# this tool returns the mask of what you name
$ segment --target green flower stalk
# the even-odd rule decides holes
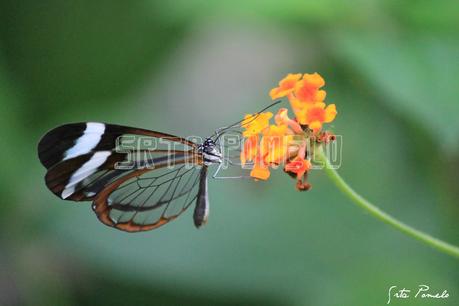
[[[321,147],[316,147],[315,160],[322,163],[324,170],[328,176],[335,184],[354,204],[363,209],[374,217],[398,230],[406,235],[416,239],[433,248],[441,252],[457,258],[459,258],[459,247],[448,243],[414,228],[398,220],[382,210],[360,195],[351,187],[344,180],[332,166],[323,151]]]

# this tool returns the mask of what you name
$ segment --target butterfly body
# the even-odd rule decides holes
[[[202,153],[204,162],[204,164],[208,166],[214,164],[218,164],[222,163],[222,155],[220,151],[215,143],[211,138],[207,138],[204,142],[204,143],[198,146],[198,152]]]

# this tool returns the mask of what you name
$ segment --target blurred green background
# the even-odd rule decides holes
[[[414,289],[420,284],[429,284],[434,291],[449,290],[450,298],[442,301],[412,299],[391,302],[395,305],[459,305],[459,262],[403,235],[365,214],[344,197],[319,170],[310,174],[313,190],[306,193],[295,192],[293,182],[279,170],[268,182],[210,181],[211,212],[209,224],[198,231],[193,228],[190,212],[166,226],[152,232],[129,234],[108,228],[97,221],[88,204],[61,201],[46,189],[43,178],[46,170],[38,162],[36,148],[39,137],[49,129],[66,122],[99,121],[142,127],[182,135],[209,135],[217,128],[271,103],[267,92],[288,72],[320,72],[327,81],[327,101],[337,104],[339,114],[332,129],[344,137],[342,174],[355,189],[406,223],[458,245],[459,101],[459,25],[457,1],[303,1],[299,0],[221,1],[184,0],[168,1],[120,1],[0,0],[0,119],[2,166],[0,177],[0,305],[386,305],[388,288],[393,285]]]

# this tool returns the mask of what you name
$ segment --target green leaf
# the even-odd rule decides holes
[[[365,33],[343,33],[332,35],[333,51],[335,56],[349,63],[355,71],[363,76],[371,85],[386,105],[401,116],[407,117],[428,131],[430,135],[441,149],[451,152],[456,152],[459,148],[459,121],[457,117],[459,110],[458,98],[459,94],[459,62],[456,57],[459,52],[459,40],[448,37],[434,37],[425,35],[397,36],[386,33],[372,34]]]

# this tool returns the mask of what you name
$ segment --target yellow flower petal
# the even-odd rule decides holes
[[[257,154],[258,150],[258,144],[259,136],[255,135],[248,138],[244,141],[244,144],[243,149],[240,155],[241,164],[244,166],[245,165],[247,161],[251,161],[254,160]]]
[[[269,122],[270,118],[274,115],[270,112],[266,112],[264,113],[251,115],[251,114],[245,116],[243,121],[241,123],[241,127],[245,128],[245,131],[243,131],[243,136],[246,137],[250,137],[256,135],[260,133],[266,128],[269,126]]]
[[[325,81],[322,77],[321,75],[316,72],[312,74],[304,74],[303,76],[303,80],[304,80],[311,85],[316,87],[319,88],[324,86],[325,85]]]
[[[264,158],[264,161],[268,164],[278,164],[282,162],[286,159],[288,150],[288,142],[293,136],[288,134],[292,132],[289,130],[287,125],[272,125],[264,131],[260,146],[261,154]]]
[[[316,93],[315,99],[318,101],[324,101],[326,97],[326,91],[324,90],[318,90]]]
[[[314,132],[315,133],[321,130],[322,127],[322,123],[319,121],[314,121],[309,124],[309,128],[313,130]]]
[[[270,177],[270,172],[268,168],[268,167],[256,164],[252,170],[251,171],[250,176],[251,176],[257,179],[266,180]]]
[[[336,105],[334,104],[329,104],[325,110],[325,117],[324,121],[325,123],[329,123],[332,122],[335,118],[337,114]]]
[[[288,126],[283,124],[281,125],[270,125],[269,128],[264,130],[263,133],[264,136],[285,136],[288,130]]]
[[[291,93],[295,88],[297,81],[301,78],[302,74],[289,74],[281,80],[278,87],[274,88],[270,91],[270,95],[273,100],[276,99],[284,97]]]

